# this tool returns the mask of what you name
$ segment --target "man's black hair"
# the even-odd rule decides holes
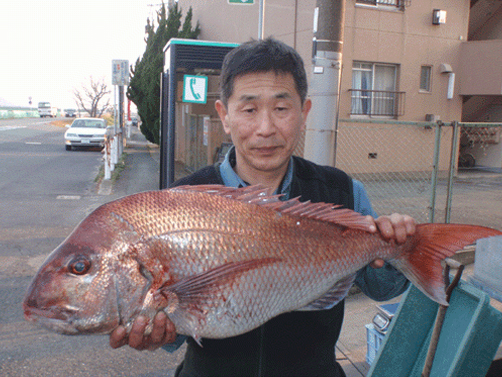
[[[306,99],[308,88],[307,79],[303,61],[301,57],[296,50],[282,42],[270,37],[263,40],[252,40],[244,43],[230,51],[226,56],[223,62],[220,78],[220,96],[223,103],[227,106],[229,97],[232,95],[235,78],[241,75],[252,73],[260,73],[273,71],[276,73],[288,73],[292,74],[298,92],[303,103]]]

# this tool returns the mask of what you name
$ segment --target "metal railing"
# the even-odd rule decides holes
[[[405,92],[391,91],[353,89],[348,89],[351,93],[351,115],[365,115],[384,116],[395,117],[404,115],[405,101]]]
[[[409,6],[411,2],[411,0],[357,0],[356,3],[360,3],[372,5],[379,5],[394,6],[400,9],[404,9],[406,7],[404,6]]]

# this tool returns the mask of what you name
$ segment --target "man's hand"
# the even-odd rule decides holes
[[[176,338],[176,330],[174,324],[170,321],[165,313],[161,311],[154,316],[152,332],[148,335],[144,334],[148,321],[144,316],[138,316],[135,320],[131,329],[131,331],[128,336],[124,327],[120,326],[111,333],[109,343],[112,348],[118,348],[127,344],[132,348],[139,350],[148,350],[152,351],[160,347],[165,344],[172,343]]]
[[[408,237],[414,235],[416,230],[415,228],[416,222],[412,217],[395,213],[389,216],[381,216],[374,220],[370,215],[369,217],[376,225],[375,232],[378,230],[386,240],[394,240],[399,244],[404,243]],[[371,266],[375,268],[380,268],[384,266],[384,262],[381,258],[371,262]]]

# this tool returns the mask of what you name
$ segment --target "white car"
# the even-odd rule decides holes
[[[66,131],[64,135],[64,138],[66,150],[70,150],[74,147],[98,147],[104,145],[105,136],[108,130],[106,120],[99,118],[78,118],[73,121],[71,125]]]

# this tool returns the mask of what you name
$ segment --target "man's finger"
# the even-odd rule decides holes
[[[384,266],[385,262],[385,261],[381,259],[377,259],[370,263],[371,267],[376,268],[382,268]]]
[[[129,346],[136,349],[142,349],[141,346],[143,342],[143,338],[144,334],[148,321],[144,316],[138,316],[134,322],[129,335]]]
[[[150,336],[153,343],[159,343],[163,342],[165,335],[166,331],[166,327],[167,317],[165,313],[161,311],[154,316],[152,332]]]
[[[393,237],[394,235],[394,229],[390,219],[388,216],[379,216],[375,221],[377,225],[378,229],[380,233],[385,239],[389,239]]]
[[[123,326],[119,326],[118,328],[114,330],[110,336],[109,343],[111,347],[115,349],[123,346],[128,343],[127,342],[127,336],[125,328]]]

